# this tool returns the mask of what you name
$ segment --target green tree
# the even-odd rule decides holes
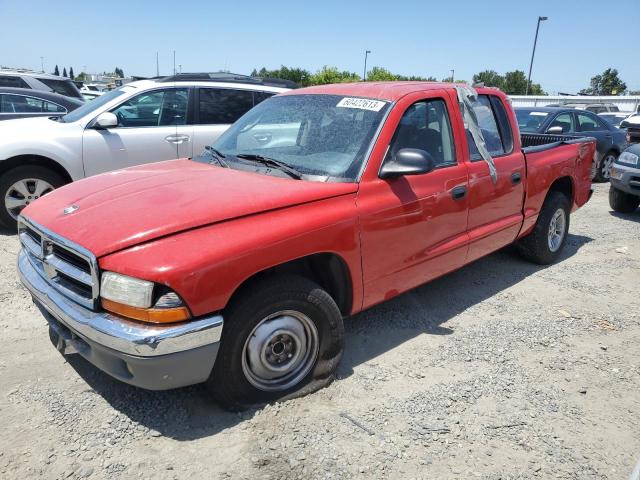
[[[57,76],[60,76],[59,68],[58,65],[55,65],[55,68],[53,74]]]
[[[397,80],[416,81],[421,81],[436,82],[437,80],[435,77],[431,76],[427,77],[417,76],[405,76],[399,75]]]
[[[590,87],[580,91],[579,94],[584,95],[623,95],[627,88],[626,83],[619,78],[617,69],[607,68],[602,74],[592,77],[590,83]]]
[[[70,67],[69,72],[69,78],[72,80],[74,80],[74,74],[73,67]]]
[[[124,73],[122,69],[118,67],[117,66],[114,70],[114,72],[115,76],[120,78],[124,78]]]
[[[382,67],[375,66],[367,72],[367,81],[390,81],[399,80],[400,76],[392,73],[388,70]]]
[[[504,77],[493,70],[486,70],[473,75],[473,84],[482,83],[488,87],[496,87],[502,89],[504,85],[505,79]]]
[[[527,78],[524,72],[519,70],[516,70],[511,72],[506,72],[504,76],[504,81],[502,89],[504,92],[510,95],[524,95],[526,91],[527,83]]]
[[[82,72],[76,76],[74,80],[79,81],[83,82],[89,80],[89,79],[88,75],[84,72]]]
[[[263,78],[274,78],[288,80],[292,81],[301,86],[306,86],[310,84],[310,79],[311,75],[309,71],[301,68],[293,68],[282,66],[278,69],[274,70],[268,70],[264,67],[259,70],[254,69],[251,73],[251,76]]]
[[[66,67],[64,67],[63,70],[62,76],[65,77],[69,76],[67,74]]]
[[[323,68],[319,70],[310,77],[310,84],[315,85],[350,82],[356,82],[362,80],[356,73],[347,71],[339,71],[337,67],[324,66]]]

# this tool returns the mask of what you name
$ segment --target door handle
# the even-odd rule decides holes
[[[466,186],[462,185],[456,187],[452,189],[451,194],[453,199],[456,200],[460,200],[462,199],[466,196],[467,190]]]
[[[190,137],[187,135],[170,135],[164,138],[169,143],[179,145],[190,140]]]
[[[515,185],[520,183],[521,181],[521,173],[519,172],[513,172],[511,176],[511,183]]]

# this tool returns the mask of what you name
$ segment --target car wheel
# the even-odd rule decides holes
[[[594,181],[599,182],[606,182],[609,180],[612,166],[618,156],[615,152],[611,151],[604,155],[596,169],[595,174]]]
[[[570,200],[563,193],[551,191],[544,202],[533,231],[516,243],[517,247],[522,256],[528,260],[538,264],[544,265],[552,263],[557,259],[565,244],[569,229],[570,219]]]
[[[7,228],[15,228],[17,218],[20,213],[26,206],[55,189],[65,184],[64,179],[57,173],[44,167],[33,165],[25,165],[10,170],[0,177],[0,192],[4,201],[3,208],[0,208],[0,226]]]
[[[614,211],[621,213],[631,213],[635,211],[640,204],[640,197],[626,193],[611,186],[609,192],[609,204]]]
[[[241,293],[225,312],[225,321],[220,347],[212,373],[206,383],[214,398],[224,407],[233,410],[240,410],[253,405],[307,394],[326,386],[332,381],[343,351],[344,328],[341,313],[332,297],[315,283],[303,277],[290,276],[268,278]]]

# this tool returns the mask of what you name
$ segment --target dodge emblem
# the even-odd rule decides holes
[[[72,213],[79,209],[79,206],[75,205],[72,205],[67,207],[63,210],[63,212],[66,216],[67,215]]]

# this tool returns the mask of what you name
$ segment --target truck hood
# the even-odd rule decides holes
[[[81,180],[56,190],[28,206],[21,214],[56,233],[88,249],[98,257],[163,236],[206,225],[355,192],[358,184],[350,183],[325,183],[291,179],[246,172],[180,159],[151,164],[115,171]],[[64,209],[72,206],[78,209],[65,215]]]

